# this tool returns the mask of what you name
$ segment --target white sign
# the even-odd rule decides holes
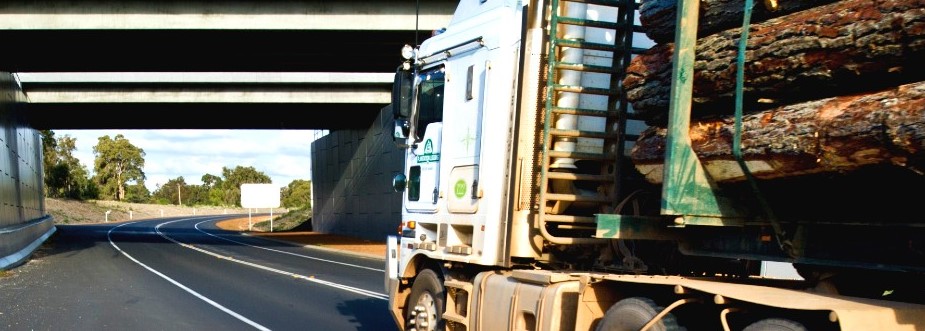
[[[280,188],[273,184],[241,184],[241,206],[244,208],[276,208],[280,206]]]

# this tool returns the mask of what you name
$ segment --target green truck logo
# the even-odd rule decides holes
[[[440,160],[440,153],[433,153],[433,144],[431,139],[427,139],[425,142],[423,154],[417,156],[417,163],[423,163],[436,162]]]

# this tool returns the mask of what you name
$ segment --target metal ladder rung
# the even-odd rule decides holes
[[[582,115],[583,116],[608,117],[614,118],[619,117],[620,113],[616,111],[611,111],[588,109],[580,108],[558,107],[553,107],[552,112],[555,114]]]
[[[452,322],[459,323],[468,326],[468,322],[467,318],[451,312],[445,312],[442,316],[443,319],[447,321]]]
[[[567,47],[587,49],[606,51],[614,52],[618,52],[622,50],[622,47],[620,47],[613,45],[597,43],[585,42],[555,38],[553,42],[556,46],[563,47]]]
[[[571,2],[591,4],[604,6],[615,7],[621,8],[624,7],[624,2],[619,0],[563,0],[563,2]],[[634,10],[639,8],[640,4],[635,2],[633,4]]]
[[[583,216],[567,215],[545,214],[544,217],[547,221],[563,223],[577,223],[592,224],[596,224],[596,218],[592,216]]]
[[[567,152],[550,150],[547,155],[552,158],[568,158],[586,160],[615,160],[614,156],[610,153],[606,153],[602,154],[598,153]]]
[[[621,70],[618,68],[607,66],[591,65],[579,63],[569,63],[559,62],[561,63],[556,63],[555,68],[559,70],[566,70],[586,72],[594,72],[601,73],[618,74]]]
[[[554,106],[552,110],[553,114],[557,114],[578,115],[585,116],[606,117],[615,118],[619,117],[621,113],[618,111],[610,111],[590,109],[581,108],[559,107]],[[626,119],[633,120],[644,120],[640,115],[633,113],[626,113]]]
[[[566,180],[583,181],[611,182],[615,181],[614,180],[613,176],[605,175],[581,174],[566,172],[558,172],[552,171],[547,173],[547,178],[552,179]]]
[[[574,130],[552,129],[550,131],[550,135],[560,137],[574,137],[589,138],[612,139],[619,137],[617,134],[605,132],[588,131]]]
[[[456,311],[451,310],[452,306],[448,306],[442,315],[443,319],[449,322],[453,322],[458,323],[464,326],[468,330],[468,318],[460,314]],[[473,286],[471,283],[449,279],[444,281],[444,286],[449,289],[455,289],[463,291],[468,294],[472,293]],[[466,302],[459,302],[468,307],[472,295],[467,295],[466,298],[467,298]]]
[[[570,85],[563,85],[557,84],[553,86],[555,91],[562,92],[567,92],[580,93],[602,95],[613,95],[617,93],[616,91],[612,89],[596,88],[580,86]]]
[[[561,201],[584,202],[592,202],[607,203],[612,202],[610,197],[602,196],[587,196],[572,194],[568,194],[546,193],[546,200],[553,201]]]
[[[473,288],[473,287],[472,283],[455,280],[449,279],[444,281],[444,286],[446,287],[457,288],[465,291],[471,293]]]
[[[629,51],[633,54],[639,54],[643,53],[648,50],[647,48],[635,47],[631,47]]]
[[[558,16],[558,23],[579,26],[591,27],[617,30],[616,34],[621,34],[624,27],[623,25],[619,25],[614,22],[601,21],[584,19],[580,19],[571,17],[563,16]]]

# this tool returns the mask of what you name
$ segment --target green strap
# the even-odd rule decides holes
[[[748,169],[741,152],[742,119],[743,115],[743,96],[744,74],[745,56],[750,24],[750,17],[752,12],[753,0],[745,0],[744,15],[740,40],[739,39],[737,58],[735,96],[735,121],[734,125],[735,133],[733,139],[733,153],[736,160],[756,195],[759,202],[771,224],[779,247],[791,257],[796,258],[797,255],[790,240],[786,238],[786,231],[783,230],[772,209],[759,190],[756,180]]]

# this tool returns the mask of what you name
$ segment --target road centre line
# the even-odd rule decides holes
[[[180,219],[161,223],[156,225],[154,229],[157,234],[168,240],[184,247],[198,251],[215,257],[250,266],[260,269],[292,277],[306,280],[315,283],[340,289],[362,295],[383,300],[388,300],[387,295],[380,293],[350,286],[336,283],[315,278],[314,276],[307,276],[294,273],[269,267],[223,255],[212,252],[189,244],[183,243],[168,236],[159,230],[161,226],[175,222],[193,220],[191,219]]]
[[[265,330],[269,331],[270,329],[263,326],[229,309],[206,297],[180,283],[160,272],[150,267],[139,261],[123,250],[112,241],[111,234],[117,228],[138,222],[131,222],[118,225],[107,231],[107,238],[110,244],[118,251],[132,261],[171,283],[209,304],[234,317],[241,321],[246,323],[260,330]]]
[[[373,271],[384,272],[384,270],[375,268],[368,267],[336,261],[319,258],[275,249],[253,245],[231,239],[225,238],[202,230],[199,226],[203,223],[212,221],[214,220],[207,220],[195,224],[194,226],[196,230],[213,237],[223,240],[251,247],[275,252],[314,260],[342,265],[352,267],[370,270]]]

